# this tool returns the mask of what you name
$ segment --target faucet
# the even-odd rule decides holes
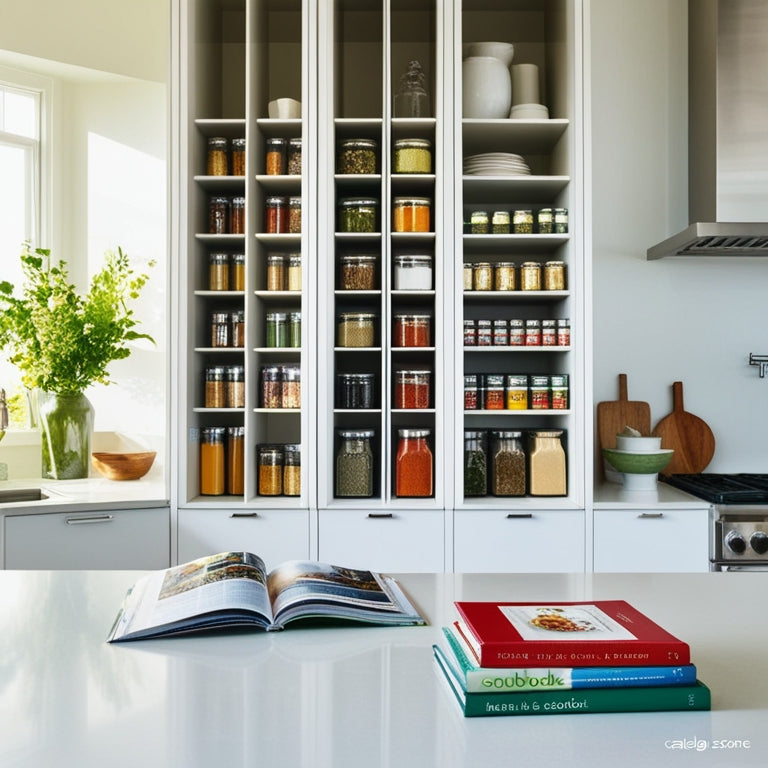
[[[749,365],[759,366],[759,377],[763,379],[768,371],[768,355],[755,355],[754,353],[750,353],[749,358]]]

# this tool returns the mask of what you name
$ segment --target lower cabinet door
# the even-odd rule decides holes
[[[319,523],[318,540],[320,561],[346,567],[369,569],[381,572],[444,572],[444,514],[442,510],[383,510],[319,510]]]
[[[5,567],[9,569],[97,569],[130,569],[153,570],[170,566],[170,513],[167,507],[69,513],[42,513],[26,515],[10,515],[5,517],[4,531]]]
[[[482,572],[493,573],[505,572],[510,573],[580,573],[585,571],[585,520],[583,510],[526,511],[522,510],[456,510],[454,514],[454,571],[458,573]]]
[[[212,554],[230,551],[246,551],[262,557],[268,570],[285,561],[294,559],[305,560],[309,558],[309,512],[305,509],[248,510],[244,508],[239,510],[215,508],[211,509],[196,508],[178,510],[178,560],[182,563]]]

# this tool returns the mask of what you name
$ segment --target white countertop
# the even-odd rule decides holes
[[[653,508],[700,509],[709,507],[709,502],[693,496],[664,482],[658,482],[655,490],[647,491],[627,491],[622,484],[613,482],[604,482],[595,487],[593,505],[594,509],[649,509]]]
[[[415,628],[290,629],[281,633],[229,633],[110,645],[104,640],[127,588],[140,576],[138,572],[68,572],[0,571],[0,765],[27,768],[46,766],[174,768],[265,765],[290,768],[341,768],[367,766],[429,768],[589,765],[597,768],[621,766],[764,766],[768,747],[768,700],[764,680],[768,626],[764,573],[537,575],[405,575],[397,578],[432,625]],[[430,646],[452,616],[454,599],[575,600],[625,598],[690,644],[700,678],[712,688],[713,711],[701,712],[463,718],[433,668]],[[670,749],[673,740],[690,744],[684,749]],[[716,740],[731,740],[724,749],[715,749]]]

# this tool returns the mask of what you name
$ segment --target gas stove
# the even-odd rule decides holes
[[[665,482],[711,503],[710,550],[711,569],[716,571],[753,570],[768,570],[768,475],[748,473],[728,474],[703,473],[699,474],[674,474],[660,478]]]

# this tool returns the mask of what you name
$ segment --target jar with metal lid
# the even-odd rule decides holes
[[[427,139],[417,138],[397,139],[394,144],[393,173],[416,174],[429,174],[432,170],[432,159],[431,142]]]
[[[541,234],[552,234],[554,231],[554,220],[552,208],[543,208],[538,211],[537,218],[538,232]]]
[[[269,234],[276,234],[287,233],[288,229],[288,212],[287,201],[285,197],[274,196],[266,198],[265,205],[265,232]]]
[[[276,445],[260,445],[258,449],[258,494],[264,496],[278,496],[283,494],[283,474],[284,454],[283,447]]]
[[[528,376],[524,374],[508,374],[506,380],[506,409],[511,410],[528,410]]]
[[[379,201],[374,198],[342,198],[338,204],[338,228],[340,233],[372,233],[377,231],[378,211]]]
[[[227,427],[227,454],[226,458],[227,466],[227,493],[231,495],[244,495],[244,427],[240,426]]]
[[[229,198],[221,196],[213,196],[209,202],[209,219],[208,234],[228,234],[229,211]]]
[[[562,443],[563,430],[531,431],[528,456],[529,494],[536,496],[562,496],[566,494],[566,455]]]
[[[376,174],[376,168],[378,144],[376,140],[367,138],[359,138],[340,141],[337,168],[337,173],[342,174]]]
[[[285,138],[267,138],[266,144],[265,171],[266,175],[284,175],[286,168],[286,157],[287,143]]]
[[[300,409],[301,405],[301,373],[300,366],[296,365],[283,365],[280,371],[281,395],[281,407],[287,409]]]
[[[245,400],[244,366],[240,365],[232,365],[227,367],[226,372],[226,407],[233,408],[244,408]]]
[[[481,234],[489,234],[489,219],[487,211],[478,210],[471,212],[470,219],[470,233],[474,235]]]
[[[509,339],[508,328],[508,324],[506,319],[501,318],[493,321],[492,342],[493,346],[508,346]]]
[[[424,314],[396,314],[394,320],[394,330],[392,343],[393,347],[429,347],[431,343],[431,316]]]
[[[291,312],[287,314],[288,336],[288,346],[292,348],[301,348],[301,343],[302,326],[301,319],[301,312]]]
[[[549,261],[545,263],[544,274],[544,286],[545,290],[565,290],[566,286],[565,271],[565,263],[562,261]]]
[[[202,427],[201,432],[200,455],[200,494],[205,495],[223,495],[225,491],[225,427]]]
[[[528,261],[522,264],[520,270],[520,289],[526,291],[537,291],[541,290],[541,263]]]
[[[286,313],[280,312],[271,312],[266,314],[265,321],[265,346],[269,348],[282,347],[288,346],[287,341],[288,337],[287,318]]]
[[[541,321],[541,346],[556,346],[557,342],[557,338],[556,321],[553,319],[545,319]]]
[[[545,375],[532,375],[530,378],[530,408],[534,410],[543,410],[550,409],[551,405],[549,376]]]
[[[302,139],[299,137],[289,138],[287,153],[287,175],[300,176],[302,172]]]
[[[495,496],[524,496],[526,492],[526,458],[522,442],[522,432],[509,430],[493,431],[490,452],[490,483],[491,493]]]
[[[224,176],[228,174],[228,142],[226,138],[222,137],[210,137],[207,142],[207,151],[206,174],[216,176]]]
[[[302,230],[302,198],[299,196],[292,196],[288,198],[289,215],[288,213],[288,232],[292,234],[300,234]]]
[[[431,231],[431,199],[424,197],[395,197],[393,203],[393,231],[397,233],[414,232],[422,233]]]
[[[557,346],[565,347],[570,346],[571,340],[570,320],[566,318],[557,319]]]
[[[242,196],[236,196],[232,198],[230,212],[230,221],[229,234],[244,234],[245,230],[245,198]]]
[[[569,392],[568,383],[569,379],[567,374],[550,375],[550,396],[551,408],[554,410],[564,410],[568,408]]]
[[[478,378],[476,374],[466,374],[464,377],[464,410],[478,410],[478,391],[477,382]]]
[[[521,319],[514,318],[509,320],[508,327],[508,342],[510,346],[523,346],[525,343],[525,328],[524,321]]]
[[[416,428],[398,429],[398,444],[395,462],[395,496],[400,497],[428,497],[433,495],[433,456],[428,444],[428,439],[431,433],[429,429]]]
[[[213,366],[205,368],[204,407],[209,408],[222,408],[226,407],[226,395],[225,378],[226,372],[224,366]]]
[[[234,176],[245,176],[246,148],[246,138],[238,137],[232,139],[231,146],[231,174]]]
[[[285,272],[286,268],[286,264],[284,255],[279,253],[268,253],[266,260],[266,290],[271,291],[281,291],[285,289],[286,283],[286,277]]]
[[[230,314],[231,331],[230,344],[232,347],[241,348],[245,346],[245,333],[244,310],[235,310]]]
[[[302,289],[302,258],[300,253],[289,253],[285,258],[285,286],[286,290],[299,293]]]
[[[210,328],[211,332],[210,338],[211,346],[215,348],[222,347],[226,347],[230,345],[230,318],[228,312],[213,312],[211,316]]]
[[[209,282],[208,289],[214,291],[224,291],[229,289],[229,255],[225,253],[216,252],[209,255]]]
[[[400,370],[395,372],[394,407],[398,409],[426,409],[430,407],[431,372],[427,370]]]
[[[542,342],[541,323],[538,319],[529,319],[525,321],[525,346],[541,346]]]
[[[337,406],[342,409],[363,410],[373,408],[374,373],[342,373],[337,375]]]
[[[511,262],[498,262],[494,269],[494,290],[499,291],[510,291],[515,290],[516,285],[515,264]]]
[[[281,371],[280,366],[270,365],[261,367],[261,407],[269,409],[281,407],[282,403]]]
[[[337,343],[339,347],[373,347],[375,340],[375,323],[376,315],[371,313],[346,312],[339,315],[337,330]]]
[[[463,265],[463,274],[462,278],[463,282],[463,291],[471,291],[473,288],[473,267],[472,263],[465,262]]]
[[[493,287],[493,266],[488,262],[478,262],[474,264],[473,273],[473,289],[476,291],[490,291]]]
[[[284,454],[283,477],[283,495],[288,496],[300,496],[301,492],[301,456],[299,444],[286,444],[283,446]]]
[[[428,254],[396,254],[394,261],[394,290],[431,290],[433,277],[432,256]]]
[[[487,492],[487,470],[486,435],[485,430],[464,430],[464,497],[471,497],[485,496]]]
[[[477,330],[476,321],[472,319],[465,319],[463,322],[463,346],[477,346]]]
[[[374,460],[371,442],[375,435],[374,430],[340,430],[338,434],[340,442],[336,455],[335,488],[335,497],[371,497],[373,493],[373,466]]]
[[[568,232],[568,210],[565,208],[556,208],[554,211],[554,232],[558,234],[564,234]]]
[[[533,234],[533,215],[532,210],[524,210],[515,210],[513,214],[513,230],[515,234]]]
[[[510,234],[510,216],[508,211],[502,211],[494,211],[491,220],[491,232],[494,234]]]
[[[244,253],[236,253],[231,255],[230,259],[229,276],[229,289],[235,291],[241,292],[245,290],[245,257]]]
[[[502,374],[488,374],[486,377],[486,386],[484,408],[487,410],[504,410],[506,405],[505,398],[505,376]]]
[[[372,253],[344,253],[339,258],[339,290],[375,290],[375,277],[377,257]]]
[[[492,320],[480,319],[476,321],[477,333],[477,345],[482,347],[491,346],[493,341],[492,334]]]

